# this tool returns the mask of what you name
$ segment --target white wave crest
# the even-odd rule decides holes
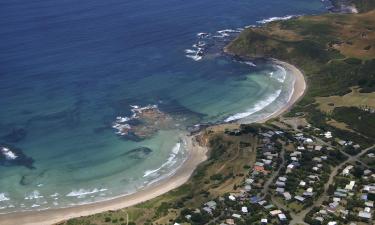
[[[174,165],[176,162],[176,160],[175,159],[181,148],[181,144],[179,141],[173,148],[171,152],[169,157],[166,162],[162,164],[159,168],[153,170],[149,170],[145,171],[144,176],[142,177],[147,177],[156,173],[160,170],[166,167],[170,167]]]
[[[41,195],[40,194],[38,190],[34,190],[34,191],[27,195],[24,199],[26,200],[30,200],[37,199],[45,197]]]
[[[267,97],[267,98],[262,101],[257,102],[253,107],[244,112],[235,114],[231,116],[224,120],[225,122],[229,122],[241,119],[249,116],[263,109],[269,105],[273,102],[280,96],[281,92],[281,90],[278,90],[274,93],[273,93]]]
[[[257,21],[257,23],[263,24],[272,22],[276,21],[287,20],[300,16],[301,15],[286,15],[288,16],[278,17],[272,17],[264,19]]]
[[[277,69],[276,71],[270,72],[271,79],[272,78],[273,78],[277,80],[281,83],[285,83],[284,82],[286,78],[287,73],[284,67],[283,67],[279,65],[275,65],[275,66]]]
[[[186,55],[186,57],[193,59],[195,61],[200,61],[202,58],[202,56],[194,55]]]
[[[18,156],[8,148],[6,147],[1,147],[0,152],[1,150],[1,152],[5,157],[8,160],[13,160],[17,158]]]
[[[5,193],[0,193],[0,202],[5,201],[7,201],[11,199],[7,197],[6,197]]]
[[[198,51],[190,49],[189,49],[185,49],[185,53],[190,54],[194,54]]]
[[[100,189],[95,188],[91,190],[87,190],[82,188],[78,190],[74,190],[69,193],[65,196],[70,197],[84,198],[86,195],[93,194],[100,192],[103,192],[107,190],[107,189],[104,188]]]

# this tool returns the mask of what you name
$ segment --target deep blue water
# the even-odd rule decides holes
[[[185,51],[197,42],[197,33],[202,32],[214,33],[219,30],[244,27],[266,18],[278,16],[322,13],[326,9],[319,0],[192,0],[188,1],[176,0],[110,0],[106,1],[92,0],[75,1],[71,0],[50,1],[44,0],[1,0],[0,8],[0,144],[16,149],[35,160],[31,169],[21,165],[0,164],[0,213],[24,209],[66,206],[75,203],[90,202],[89,198],[96,200],[131,192],[147,183],[142,179],[145,171],[157,168],[170,157],[171,150],[179,140],[179,131],[171,130],[160,131],[154,138],[140,142],[125,140],[119,137],[110,126],[117,116],[129,116],[130,105],[160,104],[169,112],[184,115],[191,124],[198,122],[215,122],[248,109],[284,85],[271,80],[267,75],[272,68],[266,65],[254,67],[234,62],[229,58],[217,54],[197,62],[185,56]],[[145,159],[120,158],[131,149],[145,146],[153,150],[152,154]]]

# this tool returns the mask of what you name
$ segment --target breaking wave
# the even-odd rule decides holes
[[[288,16],[278,17],[272,17],[264,19],[257,21],[257,23],[262,24],[264,24],[276,21],[287,20],[301,16],[299,15],[286,15]]]
[[[144,173],[143,177],[147,177],[152,175],[152,176],[156,175],[156,173],[162,169],[167,167],[168,168],[172,167],[177,161],[176,162],[176,157],[180,151],[181,147],[181,142],[177,143],[176,144],[173,148],[169,156],[169,157],[166,162],[162,164],[159,168],[152,170],[148,170]]]
[[[270,95],[265,99],[262,101],[257,102],[253,107],[244,112],[238,113],[233,115],[229,117],[224,120],[226,122],[230,122],[244,118],[249,116],[263,109],[269,105],[273,102],[280,96],[281,92],[281,90],[277,90],[277,91]]]

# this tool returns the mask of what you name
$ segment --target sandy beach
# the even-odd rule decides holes
[[[178,187],[187,182],[195,169],[198,165],[207,159],[207,147],[201,146],[194,140],[195,136],[187,136],[185,139],[188,149],[188,157],[178,170],[171,176],[130,195],[96,203],[59,209],[51,209],[40,211],[20,212],[0,215],[0,225],[49,225],[69,219],[77,217],[90,215],[110,210],[116,210],[127,207],[152,199]]]
[[[207,148],[204,146],[200,146],[194,139],[195,136],[187,136],[186,140],[188,151],[188,156],[186,160],[176,172],[168,178],[164,179],[157,183],[144,188],[135,193],[130,195],[96,203],[89,204],[59,209],[50,209],[41,211],[21,212],[0,215],[1,225],[13,225],[17,224],[30,225],[48,225],[52,224],[73,218],[90,215],[110,210],[116,210],[134,205],[152,199],[178,187],[187,182],[198,165],[207,159]],[[287,112],[303,95],[306,89],[306,84],[305,79],[301,71],[293,65],[273,59],[273,62],[283,67],[294,76],[294,90],[289,102],[273,114],[256,122],[264,122],[272,118],[279,116],[283,113]],[[247,121],[240,121],[236,123],[242,123]]]

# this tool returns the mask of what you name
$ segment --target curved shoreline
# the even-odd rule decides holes
[[[188,156],[184,163],[178,168],[174,174],[158,182],[136,192],[136,193],[125,196],[99,202],[57,209],[49,209],[38,211],[18,212],[0,215],[1,225],[12,225],[16,224],[31,225],[49,225],[73,218],[95,214],[111,210],[116,210],[128,207],[150,200],[168,192],[182,185],[188,181],[199,164],[207,160],[207,147],[199,145],[195,140],[196,135],[192,136],[187,136],[186,140],[188,152]],[[286,112],[303,96],[307,87],[304,75],[300,70],[291,64],[274,59],[271,59],[272,63],[282,66],[295,77],[293,92],[288,102],[282,107],[272,114],[255,122],[262,123],[270,119],[277,117]],[[239,120],[239,121],[233,123],[246,123],[246,121]]]
[[[285,113],[286,113],[292,108],[294,104],[300,100],[304,95],[306,91],[307,87],[307,85],[305,77],[301,70],[296,67],[293,65],[286,62],[271,58],[271,62],[273,63],[281,66],[294,77],[294,80],[293,91],[291,94],[289,101],[279,109],[273,113],[260,120],[256,122],[262,123],[266,122],[266,121],[280,116]],[[238,122],[246,123],[246,120],[242,121],[241,120]]]
[[[207,148],[198,144],[195,140],[196,135],[192,136],[186,136],[186,140],[188,152],[188,156],[184,163],[177,169],[175,173],[167,178],[138,191],[133,194],[104,201],[89,204],[73,206],[73,207],[54,209],[49,209],[38,211],[16,212],[15,213],[1,214],[0,217],[1,225],[13,225],[17,224],[28,225],[49,225],[73,218],[90,215],[111,210],[117,210],[138,204],[154,198],[166,193],[182,185],[188,181],[198,165],[207,159]]]

